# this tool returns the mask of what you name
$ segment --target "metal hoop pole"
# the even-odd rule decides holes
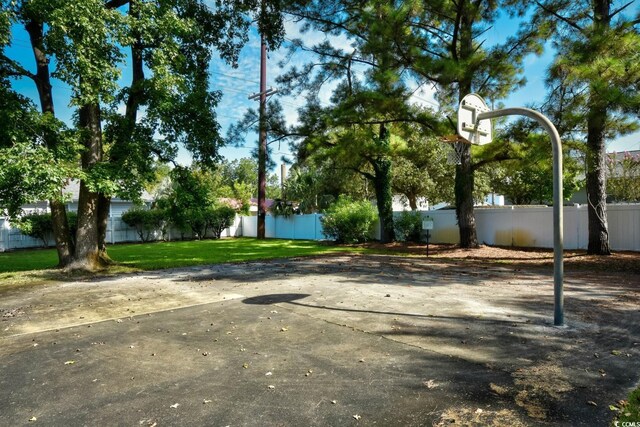
[[[522,115],[536,120],[547,132],[551,138],[553,154],[553,210],[554,232],[554,325],[559,326],[564,325],[563,270],[563,182],[562,151],[561,140],[557,130],[551,121],[545,116],[537,111],[526,108],[516,107],[502,109],[480,113],[476,118],[476,123],[481,120],[513,115]]]

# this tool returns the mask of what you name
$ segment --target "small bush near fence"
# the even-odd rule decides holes
[[[53,227],[52,218],[50,213],[32,213],[34,214],[23,215],[15,224],[15,226],[22,234],[41,240],[43,247],[48,247],[49,241],[53,236]],[[77,214],[73,212],[68,212],[67,217],[71,235],[74,239],[77,226]]]
[[[421,238],[422,226],[422,218],[420,212],[403,211],[400,215],[393,220],[397,238],[402,241],[414,242],[419,243]]]
[[[148,242],[151,238],[156,230],[162,230],[163,238],[166,233],[167,223],[167,214],[165,210],[157,209],[146,210],[141,208],[134,208],[127,211],[122,214],[122,221],[131,227],[135,229],[138,235],[143,242]]]
[[[48,241],[52,234],[53,230],[52,222],[50,214],[31,214],[21,217],[20,219],[15,225],[22,234],[41,240],[44,248],[48,246]]]
[[[232,207],[225,205],[221,205],[210,210],[208,216],[209,226],[214,238],[219,239],[221,235],[224,230],[232,225],[234,221],[236,215],[236,211]]]
[[[372,229],[377,218],[376,212],[373,206],[367,201],[354,202],[347,198],[340,198],[337,202],[328,209],[321,220],[323,228],[323,234],[328,238],[333,239],[341,243],[357,243],[369,240]]]

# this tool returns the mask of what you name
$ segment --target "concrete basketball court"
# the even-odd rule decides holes
[[[640,278],[622,274],[567,273],[565,279],[565,328],[553,327],[553,280],[551,268],[519,269],[495,264],[458,264],[415,257],[342,255],[177,269],[41,286],[27,286],[0,291],[0,425],[129,426],[199,425],[217,426],[472,425],[608,425],[614,413],[608,407],[625,398],[640,380]]]

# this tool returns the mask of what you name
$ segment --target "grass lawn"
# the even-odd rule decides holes
[[[119,266],[139,270],[149,270],[211,264],[314,255],[341,252],[363,252],[364,248],[352,247],[340,247],[313,241],[272,239],[260,240],[249,238],[236,238],[217,240],[162,242],[139,244],[123,244],[108,246],[108,253]],[[52,269],[57,263],[57,255],[55,249],[37,249],[35,250],[23,250],[0,254],[0,273]]]

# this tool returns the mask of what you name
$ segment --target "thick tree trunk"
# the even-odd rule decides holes
[[[99,192],[98,197],[98,242],[99,256],[102,263],[109,264],[113,262],[107,253],[106,242],[106,235],[110,213],[110,206],[111,198]]]
[[[610,255],[609,238],[606,207],[606,160],[605,129],[607,112],[605,107],[596,105],[591,106],[589,111],[587,127],[586,180],[586,187],[588,202],[588,254]]]
[[[460,248],[474,248],[478,247],[474,208],[473,192],[474,188],[474,172],[471,157],[471,148],[469,144],[457,143],[462,145],[461,163],[456,166],[455,182],[454,186],[456,212],[459,228]],[[459,61],[466,61],[474,55],[473,36],[472,30],[473,22],[463,9],[469,5],[462,1],[460,5],[460,32]],[[467,95],[472,92],[472,83],[473,75],[468,71],[461,79],[459,83],[459,102]],[[458,45],[451,48],[457,49]],[[457,57],[457,52],[453,57]]]
[[[43,24],[35,19],[31,19],[26,23],[25,28],[29,35],[33,53],[36,64],[36,78],[34,79],[38,93],[42,114],[48,114],[55,115],[50,79],[49,62],[44,50]],[[68,220],[65,207],[62,201],[62,191],[60,191],[60,199],[53,199],[49,201],[51,211],[53,232],[55,240],[58,257],[58,267],[66,267],[72,260],[74,249],[73,241],[69,229]],[[57,142],[48,138],[45,143],[49,149],[55,149]]]
[[[411,195],[408,199],[409,205],[411,210],[413,211],[417,211],[417,198],[415,195]]]
[[[137,113],[140,106],[144,99],[144,77],[143,51],[141,35],[136,32],[134,38],[131,48],[132,80],[126,104],[124,127],[117,135],[116,143],[125,142],[132,137],[137,121]],[[106,240],[106,235],[110,212],[111,197],[103,193],[98,193],[98,241],[99,257],[102,264],[109,264],[113,262],[107,253]],[[134,20],[139,19],[139,2],[136,0],[129,1],[129,16]],[[116,164],[122,160],[113,153],[109,161]],[[115,153],[119,153],[119,150],[111,150]]]
[[[70,267],[76,269],[95,270],[105,266],[100,257],[99,242],[99,194],[89,189],[84,180],[81,180],[78,208],[78,226],[76,237],[76,249],[73,263]],[[85,132],[83,143],[85,147],[82,157],[82,170],[89,171],[102,159],[102,141],[100,117],[100,107],[96,104],[88,104],[81,107],[79,113],[79,120],[80,126]]]
[[[73,260],[73,255],[75,248],[71,234],[65,205],[59,200],[50,200],[49,203],[51,211],[52,222],[54,238],[56,243],[56,248],[58,256],[58,267],[63,268],[69,265]]]
[[[606,101],[603,100],[597,89],[592,87],[590,93],[590,105],[587,120],[586,186],[588,202],[588,254],[606,255],[610,254],[606,206],[606,148],[605,144],[606,124],[608,114]],[[610,27],[610,12],[611,0],[595,0],[592,4],[596,37],[602,37]]]
[[[395,234],[393,218],[392,193],[391,188],[391,161],[388,159],[379,159],[374,162],[374,168],[375,172],[374,179],[374,184],[378,211],[381,229],[381,243],[387,243],[395,241]]]
[[[471,163],[470,144],[464,144],[461,159],[461,163],[456,166],[455,182],[454,187],[456,212],[459,228],[460,248],[473,248],[478,247],[474,209],[473,191],[474,185],[474,172]]]
[[[387,243],[395,240],[395,235],[393,219],[393,212],[392,199],[393,195],[391,185],[391,171],[392,161],[386,158],[379,158],[370,162],[374,169],[374,178],[373,182],[376,195],[377,206],[381,228],[381,243]],[[389,136],[385,125],[381,124],[379,132],[378,144],[389,144]]]

